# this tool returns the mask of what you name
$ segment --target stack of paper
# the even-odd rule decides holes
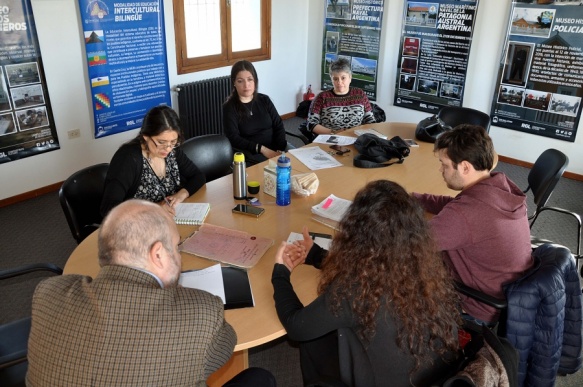
[[[312,207],[311,212],[318,216],[338,222],[342,219],[352,202],[348,200],[336,197],[335,195],[331,194],[323,201],[317,205]]]
[[[369,128],[366,128],[362,129],[358,129],[354,130],[354,133],[358,136],[367,133],[375,135],[378,137],[385,139],[387,139],[387,136],[384,135],[373,129]]]

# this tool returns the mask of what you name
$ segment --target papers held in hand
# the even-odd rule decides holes
[[[254,300],[249,280],[248,273],[244,270],[231,267],[222,267],[218,264],[205,269],[183,272],[180,277],[179,284],[184,287],[193,288],[203,290],[220,297],[222,299],[225,309],[231,309],[249,307],[254,307]]]

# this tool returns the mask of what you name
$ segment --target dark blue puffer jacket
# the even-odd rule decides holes
[[[519,385],[540,387],[554,386],[557,373],[570,374],[579,370],[582,364],[581,350],[582,346],[582,292],[575,262],[569,250],[561,246],[546,244],[533,251],[535,264],[522,278],[504,287],[508,303],[507,337],[520,354],[519,373]]]

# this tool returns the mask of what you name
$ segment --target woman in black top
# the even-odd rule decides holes
[[[257,163],[276,156],[282,151],[286,150],[287,144],[283,122],[271,100],[267,95],[258,93],[258,77],[254,67],[250,62],[242,60],[234,64],[231,71],[231,82],[233,86],[232,92],[223,106],[224,130],[234,149],[243,152],[247,161],[251,163]]]
[[[282,244],[278,250],[272,278],[277,313],[290,339],[300,342],[300,361],[305,384],[317,379],[333,378],[339,379],[340,366],[350,362],[353,369],[367,375],[358,375],[367,380],[363,385],[372,386],[400,386],[411,385],[424,386],[443,376],[449,368],[444,360],[453,360],[458,346],[457,327],[460,319],[457,307],[457,296],[450,277],[433,241],[421,207],[403,188],[394,182],[379,180],[370,183],[358,193],[341,222],[328,255],[323,261],[318,298],[304,308],[296,295],[290,282],[291,272],[300,261],[292,259],[294,254],[306,256],[302,246]],[[340,329],[354,332],[366,355],[351,358],[339,347],[336,332]]]
[[[101,213],[103,217],[116,205],[131,198],[137,198],[157,203],[174,215],[176,204],[181,203],[206,183],[205,176],[198,168],[179,148],[181,133],[179,118],[175,111],[167,106],[158,106],[151,109],[144,118],[142,126],[137,137],[121,146],[114,155],[109,166],[101,206]]]

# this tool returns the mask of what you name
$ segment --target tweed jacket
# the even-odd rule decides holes
[[[27,386],[206,386],[206,378],[230,359],[236,340],[236,335],[232,327],[225,321],[222,300],[206,292],[182,287],[163,289],[154,277],[145,272],[127,267],[111,265],[103,267],[95,280],[85,276],[69,275],[49,278],[38,285],[33,298],[31,332],[29,336]]]

